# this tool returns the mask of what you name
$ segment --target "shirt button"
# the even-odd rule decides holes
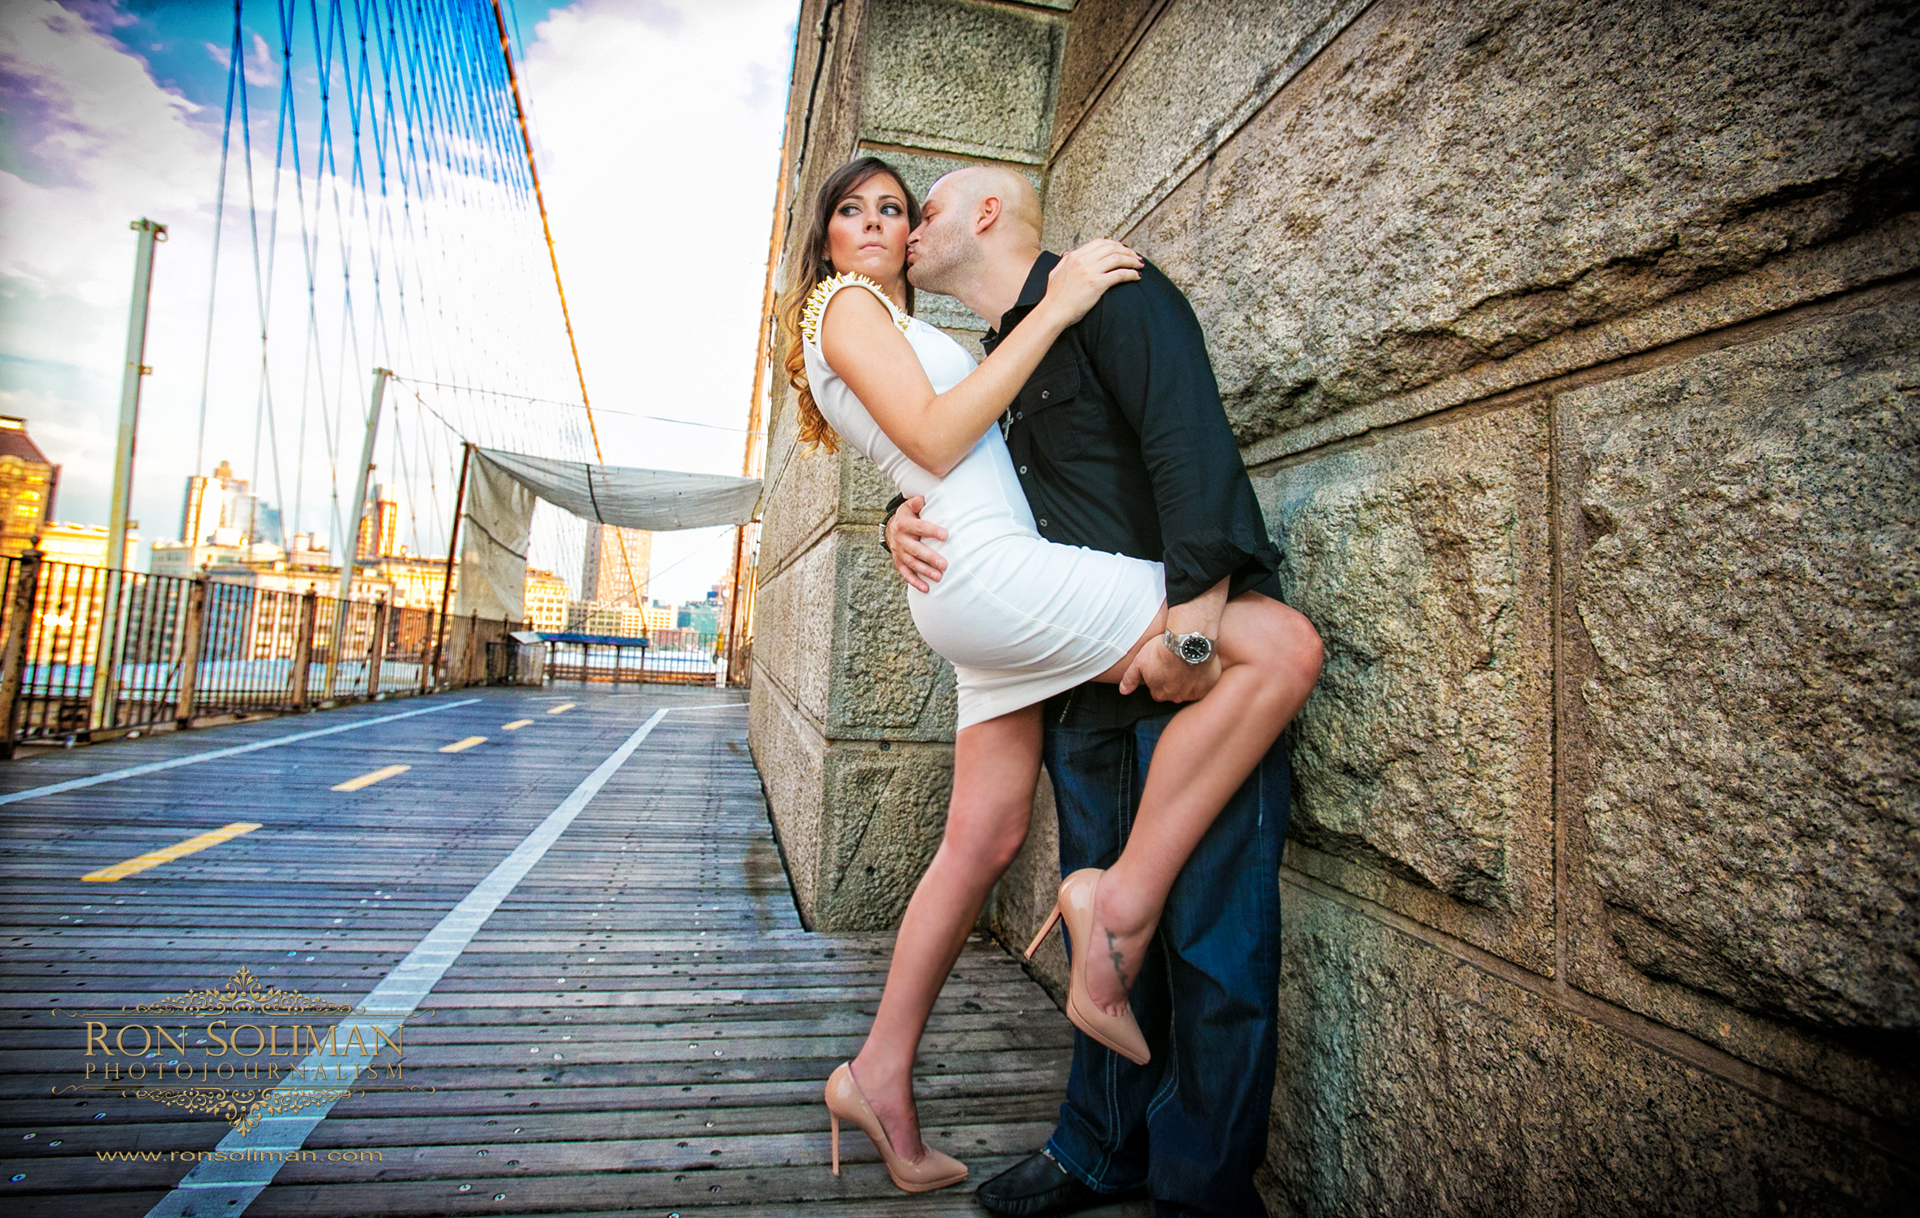
[[[1040,394],[1041,400],[1050,400],[1050,391],[1044,390]]]
[[[1014,416],[1016,420],[1023,419],[1024,417],[1024,411],[1016,411]]]
[[[1027,467],[1023,465],[1020,466],[1018,471],[1021,475],[1025,475],[1027,472]]]
[[[1048,527],[1049,521],[1043,518],[1038,521],[1039,526],[1043,528]]]

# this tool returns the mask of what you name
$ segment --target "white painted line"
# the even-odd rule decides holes
[[[183,766],[241,754],[453,708],[478,702],[480,698],[470,698],[357,721],[233,747],[208,751],[52,784],[0,796],[0,805],[140,776]]]
[[[478,930],[669,711],[665,708],[657,711],[585,779],[488,876],[475,886],[359,1004],[361,1015],[338,1023],[334,1039],[322,1041],[336,1047],[350,1045],[356,1031],[368,1052],[310,1053],[273,1091],[269,1099],[316,1089],[342,1089],[375,1061],[384,1036],[391,1037],[472,940]],[[240,1215],[278,1173],[280,1161],[240,1158],[197,1163],[165,1198],[148,1212],[147,1218],[190,1218],[194,1215]],[[214,1151],[237,1157],[249,1151],[283,1153],[300,1149],[338,1099],[263,1119],[248,1136],[229,1132]]]

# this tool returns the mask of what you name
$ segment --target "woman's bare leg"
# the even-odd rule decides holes
[[[1101,879],[1096,894],[1088,984],[1089,998],[1109,1014],[1122,1011],[1172,884],[1206,830],[1304,704],[1320,672],[1322,653],[1319,637],[1305,617],[1284,604],[1253,592],[1227,602],[1217,645],[1224,671],[1210,693],[1175,713],[1156,745],[1134,824],[1120,858]],[[1141,645],[1161,646],[1157,627]]]
[[[857,1083],[870,1102],[897,1153],[916,1162],[925,1154],[912,1093],[912,1074],[916,1051],[930,1011],[992,888],[1015,857],[1026,836],[1039,767],[1041,739],[1040,707],[1036,705],[961,730],[955,742],[953,789],[942,843],[914,892],[897,935],[887,981],[870,1034],[852,1066]]]

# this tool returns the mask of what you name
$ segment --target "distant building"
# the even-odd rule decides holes
[[[644,603],[650,573],[651,532],[606,525],[589,525],[582,574],[582,603],[615,606],[639,607]]]
[[[301,533],[294,535],[286,555],[286,560],[290,566],[300,567],[307,566],[332,566],[331,555],[323,540],[313,535]]]
[[[151,548],[148,570],[151,574],[181,578],[194,578],[214,568],[224,566],[242,566],[252,563],[271,564],[284,558],[279,546],[268,543],[225,546],[210,544],[195,545],[183,542],[154,541]]]
[[[180,540],[187,543],[236,546],[259,542],[279,543],[283,541],[279,511],[261,501],[249,491],[249,482],[234,477],[230,464],[222,460],[211,477],[191,476],[186,480]]]
[[[249,546],[198,545],[170,542],[154,542],[149,568],[152,574],[191,578],[207,575],[225,581],[283,590],[315,586],[323,595],[336,596],[340,568],[329,550],[315,546],[309,534],[295,534],[289,551],[263,541]],[[394,607],[439,611],[446,579],[445,561],[406,557],[384,557],[375,561],[357,563],[352,595],[354,601],[386,599]]]
[[[647,634],[646,611],[636,607],[575,601],[567,606],[566,631],[612,637],[637,638]]]
[[[383,557],[373,564],[359,563],[356,584],[371,577],[392,589],[391,603],[397,607],[439,610],[446,583],[447,567],[444,560],[415,557]],[[458,595],[459,573],[457,563],[453,583],[453,595]]]
[[[250,587],[263,591],[302,594],[310,590],[325,598],[337,595],[337,570],[331,567],[289,568],[281,564],[270,566],[228,566],[211,570],[208,577],[219,583]],[[350,599],[356,602],[392,601],[393,590],[386,581],[361,575],[355,578]]]
[[[40,548],[45,554],[47,561],[83,566],[103,567],[107,565],[108,526],[54,521],[43,525],[40,532]],[[129,520],[121,566],[123,570],[134,570],[138,551],[138,541],[133,531],[138,522]]]
[[[320,597],[314,626],[316,639],[329,639],[333,624],[337,570],[331,567],[290,568],[283,563],[264,565],[229,565],[212,568],[207,577],[216,585],[249,588],[257,594],[244,601],[247,615],[236,636],[225,644],[233,649],[235,659],[269,659],[293,654],[300,619],[296,599],[311,591]],[[393,600],[393,589],[383,581],[362,576],[353,583],[351,601],[361,603]]]
[[[652,604],[647,606],[643,612],[645,631],[650,634],[675,628],[675,610],[670,606]]]
[[[380,558],[406,556],[405,548],[399,540],[400,504],[384,485],[377,485],[374,489],[373,501],[369,503],[359,523],[356,555],[359,561],[365,562]]]
[[[526,569],[525,583],[524,612],[533,629],[542,632],[560,632],[566,629],[568,605],[568,590],[564,581],[551,572],[530,567]]]
[[[703,634],[718,634],[721,628],[721,610],[717,598],[704,601],[689,601],[676,612],[675,627],[681,629],[691,629]]]
[[[52,464],[29,437],[24,420],[14,416],[0,416],[0,557],[15,556],[30,548],[51,513],[59,467]]]

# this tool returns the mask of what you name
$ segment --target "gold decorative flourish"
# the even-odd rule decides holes
[[[122,1096],[145,1098],[197,1113],[215,1114],[229,1121],[237,1134],[247,1135],[261,1119],[340,1099],[356,1093],[353,1087],[300,1089],[235,1089],[211,1087],[141,1088],[122,1091]]]
[[[351,1013],[355,1007],[323,998],[305,995],[298,991],[265,987],[246,966],[241,966],[228,982],[225,991],[208,990],[192,991],[153,1003],[137,1005],[127,1009],[143,1013],[167,1012],[200,1015],[245,1013],[254,1014],[289,1014],[315,1012]]]
[[[818,333],[825,307],[833,295],[843,287],[860,286],[869,289],[888,309],[896,326],[905,334],[909,329],[910,317],[902,313],[877,282],[857,272],[845,272],[840,275],[821,281],[810,294],[803,308],[800,325],[803,341],[817,346],[819,342]]]

